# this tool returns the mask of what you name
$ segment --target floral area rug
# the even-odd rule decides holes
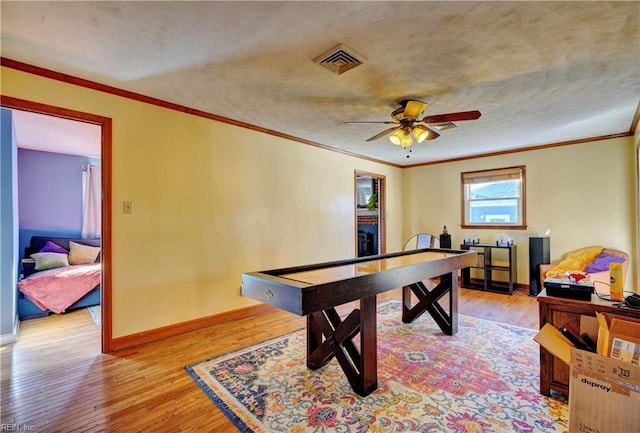
[[[389,301],[378,306],[378,388],[365,398],[353,391],[335,359],[316,371],[306,368],[306,330],[301,330],[186,367],[187,371],[199,386],[242,432],[495,432],[568,432],[568,408],[565,401],[545,397],[539,394],[539,345],[532,340],[536,331],[460,315],[458,333],[453,336],[444,335],[427,313],[408,325],[401,322],[401,302]]]

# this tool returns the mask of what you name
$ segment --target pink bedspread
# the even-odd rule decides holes
[[[18,287],[35,305],[44,310],[50,310],[55,313],[61,313],[74,303],[101,283],[101,266],[99,262],[93,264],[77,265],[38,272],[18,282]]]

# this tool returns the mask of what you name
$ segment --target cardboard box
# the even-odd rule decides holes
[[[598,354],[605,356],[610,356],[614,338],[632,342],[635,343],[639,342],[640,334],[640,319],[613,314],[603,313],[596,313],[597,319],[599,326],[597,333]]]
[[[609,355],[610,357],[626,361],[638,366],[640,359],[640,324],[614,318],[612,318],[609,332]]]
[[[569,432],[598,433],[627,433],[640,431],[640,366],[634,365],[627,362],[572,348],[571,353],[569,404]]]
[[[576,349],[553,325],[546,323],[534,339],[543,347],[570,366],[569,399],[569,431],[584,433],[627,433],[640,431],[640,366],[622,360]],[[632,322],[617,324],[614,329],[612,319],[610,324],[606,321],[607,337],[611,339],[614,330],[617,337],[629,339],[635,337],[636,328]]]
[[[570,341],[563,336],[559,331],[559,330],[549,323],[546,323],[533,339],[555,356],[560,359],[568,365],[570,365],[571,359],[571,354],[570,350],[573,346]]]

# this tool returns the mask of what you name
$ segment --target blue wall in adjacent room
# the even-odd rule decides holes
[[[18,248],[16,244],[18,230],[17,179],[16,175],[17,167],[17,148],[11,110],[1,109],[0,140],[0,264],[0,332],[2,344],[14,342],[17,338],[16,287],[19,257]]]
[[[32,236],[37,235],[72,237],[80,237],[82,220],[82,164],[95,163],[96,159],[89,157],[54,153],[24,149],[18,149],[18,185],[19,207],[19,241],[21,254]]]

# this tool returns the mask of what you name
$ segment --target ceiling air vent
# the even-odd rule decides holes
[[[441,131],[454,128],[458,126],[452,122],[442,122],[444,123],[434,124],[430,125],[431,128],[438,130],[436,131]]]
[[[314,62],[324,67],[337,74],[341,74],[351,69],[364,63],[366,59],[350,48],[343,44],[340,44],[315,59]]]

